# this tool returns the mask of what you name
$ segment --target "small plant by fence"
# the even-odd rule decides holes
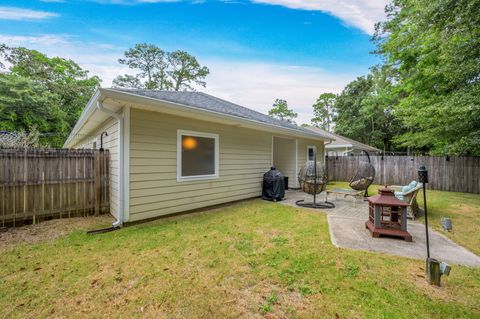
[[[429,173],[429,179],[428,188],[438,190],[457,192],[463,192],[480,194],[480,157],[443,157],[421,156],[370,156],[371,162],[375,168],[376,174],[374,183],[384,185],[407,185],[410,181],[419,179],[417,171],[420,165],[425,165]],[[358,161],[366,160],[366,156],[341,156],[337,157],[327,157],[327,165],[329,180],[344,181],[349,181],[355,172]]]
[[[109,212],[109,151],[64,149],[0,149],[0,226],[17,226],[30,223],[35,223],[45,219],[92,215]]]

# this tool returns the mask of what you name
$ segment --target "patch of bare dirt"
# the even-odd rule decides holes
[[[302,314],[309,313],[313,313],[312,304],[308,298],[297,291],[292,291],[285,287],[267,283],[261,283],[258,285],[247,287],[239,291],[237,297],[230,301],[233,307],[237,308],[242,317],[247,318],[284,318],[295,317]]]
[[[83,229],[85,230],[98,228],[101,225],[107,225],[115,220],[109,214],[96,217],[81,217],[66,219],[57,219],[46,221],[33,225],[29,225],[16,228],[8,228],[4,231],[0,232],[0,251],[8,249],[21,244],[27,244],[48,242],[70,233],[76,230]]]
[[[434,285],[430,285],[426,279],[425,267],[418,268],[420,267],[411,267],[411,271],[408,271],[408,275],[407,279],[414,284],[416,288],[420,290],[423,294],[435,299],[439,299],[444,301],[449,302],[455,299],[449,293],[446,281],[442,281],[442,286],[438,287]]]

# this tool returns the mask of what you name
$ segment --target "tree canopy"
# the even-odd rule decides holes
[[[176,91],[187,90],[193,90],[195,85],[206,87],[205,77],[209,74],[209,70],[206,66],[201,66],[195,57],[184,51],[180,51],[166,52],[152,44],[142,43],[136,45],[128,50],[124,53],[125,57],[118,60],[119,63],[126,65],[133,70],[138,72],[134,75],[125,74],[117,77],[112,83],[116,86],[121,87],[140,88],[156,90],[172,90]]]
[[[295,123],[294,119],[299,115],[293,111],[294,110],[288,108],[288,104],[286,100],[277,98],[273,104],[271,109],[269,110],[268,114],[273,117],[278,119],[284,121],[291,123]]]
[[[379,148],[388,151],[403,149],[398,145],[393,145],[393,141],[396,136],[405,131],[396,115],[395,106],[397,102],[396,95],[393,91],[393,86],[392,84],[395,80],[395,72],[390,68],[385,66],[380,68],[374,67],[368,75],[360,77],[348,84],[341,94],[336,98],[335,132],[339,134]]]
[[[315,104],[313,104],[313,112],[314,116],[311,120],[312,125],[323,128],[328,131],[331,131],[332,127],[335,110],[336,95],[333,93],[324,93],[320,95]]]
[[[393,90],[399,99],[395,109],[398,117],[406,128],[405,132],[394,139],[402,146],[429,150],[434,154],[480,155],[480,14],[480,0],[440,0],[436,1],[418,0],[395,0],[386,9],[388,20],[378,24],[375,39],[379,53],[384,57],[386,65],[395,69],[399,74]]]
[[[50,146],[61,146],[65,137],[70,131],[84,107],[100,83],[100,79],[95,76],[89,77],[88,71],[84,70],[73,61],[57,57],[50,58],[40,52],[20,47],[21,48],[8,48],[3,51],[10,66],[7,72],[0,73],[0,130],[17,131],[30,131],[36,129],[42,133],[49,133],[59,137],[49,142]]]
[[[442,155],[480,155],[480,14],[480,0],[440,0],[436,1],[418,0],[395,0],[386,8],[387,20],[377,24],[373,39],[377,47],[376,53],[382,57],[382,64],[372,68],[369,74],[358,78],[347,85],[336,101],[335,132],[387,150],[403,150],[407,148]]]

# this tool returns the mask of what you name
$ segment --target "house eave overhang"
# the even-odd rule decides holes
[[[232,115],[216,112],[188,105],[142,96],[127,92],[123,92],[112,89],[99,88],[86,106],[70,135],[65,143],[65,147],[71,146],[73,138],[80,132],[90,117],[96,112],[96,101],[112,100],[120,104],[127,104],[132,108],[141,109],[201,120],[258,130],[267,131],[274,133],[280,133],[290,136],[316,140],[330,141],[331,138],[315,133],[304,132],[297,130],[281,126],[243,118]]]
[[[353,148],[352,144],[329,144],[325,146],[326,149],[330,149],[343,148]]]
[[[90,99],[70,133],[63,146],[64,147],[66,148],[71,146],[74,138],[80,131],[88,119],[89,119],[96,109],[96,105],[101,93],[99,89],[97,89],[94,94]]]

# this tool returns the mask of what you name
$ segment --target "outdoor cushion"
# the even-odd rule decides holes
[[[366,181],[366,179],[362,178],[362,179],[355,181],[354,180],[351,184],[351,187],[354,188],[359,185],[364,184]]]
[[[407,193],[413,189],[417,186],[417,181],[413,181],[411,182],[407,185],[402,187],[402,191],[401,193],[403,196],[406,192]],[[400,193],[399,191],[398,193]]]

